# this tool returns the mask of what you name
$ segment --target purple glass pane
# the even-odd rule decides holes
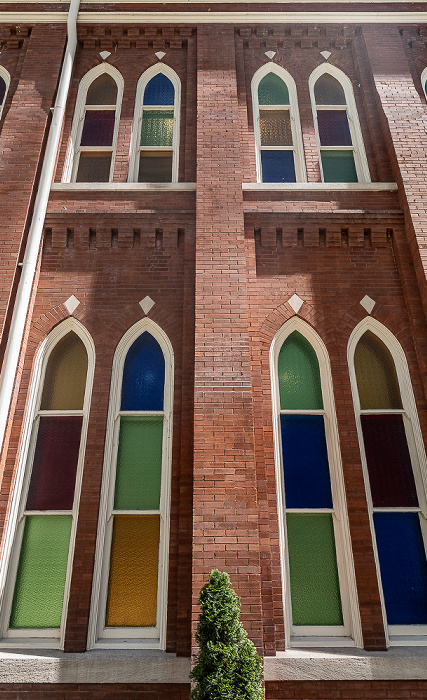
[[[411,463],[402,416],[389,414],[387,415],[363,415],[361,418],[365,450],[370,482],[373,503],[373,507],[409,507],[418,505],[418,501]]]
[[[81,146],[112,146],[115,121],[115,111],[109,110],[101,111],[96,110],[94,111],[86,111],[81,140]]]
[[[82,422],[82,416],[42,416],[40,420],[31,479],[26,507],[27,510],[72,510],[74,495],[76,471],[79,451]]]
[[[319,110],[317,114],[320,142],[322,146],[352,146],[352,141],[346,111],[342,110]]]
[[[3,103],[6,91],[6,84],[3,78],[0,77],[0,107]]]

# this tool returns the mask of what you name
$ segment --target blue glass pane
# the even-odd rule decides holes
[[[323,415],[281,415],[281,424],[282,446],[286,504],[286,508],[332,508],[332,501],[329,470]]]
[[[165,370],[164,356],[161,347],[150,333],[144,332],[132,345],[127,354],[124,366],[121,402],[121,410],[135,411],[142,410],[152,411],[157,410],[163,410]]]
[[[414,513],[381,512],[373,514],[383,589],[388,623],[392,625],[427,624],[427,563],[418,514]]]
[[[262,175],[262,180],[264,183],[273,182],[296,182],[293,151],[276,151],[270,150],[268,151],[261,151]]]
[[[143,104],[156,106],[161,105],[169,106],[174,104],[174,87],[170,79],[160,72],[150,80],[145,88]]]

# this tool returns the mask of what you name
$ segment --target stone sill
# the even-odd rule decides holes
[[[298,183],[243,183],[241,188],[245,191],[397,191],[398,188],[397,183],[386,183],[382,182],[366,183],[304,183],[300,182]]]

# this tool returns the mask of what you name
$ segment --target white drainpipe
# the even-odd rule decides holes
[[[4,437],[17,368],[37,263],[52,180],[58,151],[77,42],[77,18],[79,10],[80,0],[70,0],[67,22],[67,42],[49,134],[31,224],[29,231],[25,254],[5,353],[0,381],[0,446],[3,445]]]

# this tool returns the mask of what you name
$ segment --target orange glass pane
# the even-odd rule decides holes
[[[110,627],[149,627],[156,626],[160,519],[160,515],[116,515],[114,520],[106,617],[106,625]]]
[[[83,407],[88,361],[87,353],[84,345],[80,338],[74,333],[70,332],[59,341],[50,355],[47,365],[40,410],[81,410]]]
[[[361,409],[397,409],[402,408],[398,379],[393,359],[389,350],[377,336],[368,330],[360,339],[355,350],[354,362]]]

